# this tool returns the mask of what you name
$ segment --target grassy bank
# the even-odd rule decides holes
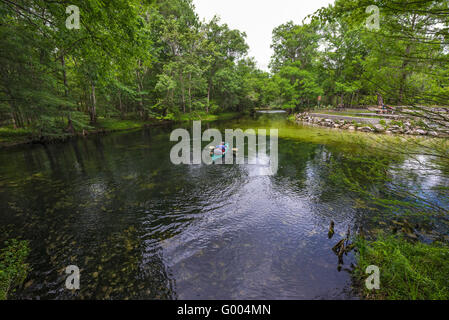
[[[99,117],[96,124],[94,125],[77,126],[75,130],[75,134],[71,134],[66,131],[65,127],[60,126],[58,127],[53,126],[46,132],[39,133],[37,129],[31,127],[14,129],[12,126],[5,126],[0,128],[0,147],[4,147],[41,141],[49,142],[54,141],[62,141],[73,136],[84,134],[92,134],[100,132],[108,132],[135,129],[143,127],[146,124],[151,124],[155,122],[145,122],[137,120],[124,120],[113,118],[105,118]]]
[[[135,129],[143,127],[146,124],[153,124],[156,122],[152,121],[148,121],[146,122],[138,120],[124,120],[113,118],[99,118],[95,127],[97,130],[112,131],[118,131]]]
[[[15,129],[11,126],[0,127],[0,147],[5,146],[9,146],[33,142],[34,141],[52,141],[63,140],[72,136],[74,136],[66,132],[64,127],[58,128],[52,128],[52,132],[45,133],[41,136],[37,135],[32,128],[23,128]],[[110,132],[136,129],[141,128],[146,125],[155,125],[169,121],[152,119],[147,121],[128,119],[124,120],[116,118],[110,118],[98,117],[96,125],[88,125],[76,128],[76,134],[82,134],[83,130],[87,134],[92,134],[100,132]],[[230,112],[215,114],[207,114],[204,112],[195,112],[183,114],[177,120],[182,122],[183,121],[199,120],[204,121],[228,120],[238,117],[241,113],[234,112]]]
[[[25,128],[15,129],[11,126],[6,126],[8,127],[0,127],[0,145],[4,144],[13,143],[24,143],[28,141],[32,135],[32,130],[30,129]]]
[[[215,114],[208,113],[202,112],[194,112],[190,113],[182,114],[179,118],[180,121],[190,121],[195,120],[208,121],[225,120],[229,120],[237,117],[241,115],[240,113],[236,112],[227,112]]]
[[[449,246],[439,243],[426,244],[418,242],[412,243],[400,237],[382,235],[375,241],[360,239],[356,241],[358,252],[357,256],[358,262],[354,275],[360,286],[362,294],[365,298],[372,299],[405,300],[444,300],[449,299]],[[369,276],[364,272],[369,265],[378,266],[380,271],[380,289],[370,291],[365,288],[365,279]]]
[[[13,239],[5,242],[5,247],[0,250],[0,300],[6,300],[11,292],[15,290],[15,288],[21,285],[27,276],[29,269],[29,265],[25,262],[29,254],[29,245],[27,241],[20,241]]]

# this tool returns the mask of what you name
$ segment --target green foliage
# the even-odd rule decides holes
[[[449,59],[447,48],[448,31],[447,27],[449,22],[447,13],[448,3],[444,1],[426,0],[418,3],[402,0],[393,2],[380,0],[375,3],[379,8],[381,13],[380,30],[371,30],[365,27],[369,15],[363,10],[374,3],[367,0],[336,0],[334,4],[319,10],[299,26],[289,22],[274,29],[272,47],[274,51],[270,66],[274,74],[288,80],[282,82],[284,107],[299,107],[304,104],[313,106],[318,96],[322,95],[322,103],[350,107],[354,105],[377,105],[380,96],[385,103],[400,105],[432,104],[447,105],[449,100],[448,92],[449,84],[447,74]],[[312,73],[313,77],[308,77],[306,72]],[[301,78],[307,86],[301,86]]]
[[[449,248],[447,244],[437,243],[427,244],[418,242],[412,243],[400,237],[380,235],[376,241],[370,241],[360,238],[355,242],[358,249],[357,259],[358,264],[354,274],[359,282],[365,296],[372,299],[411,300],[449,300],[449,263]],[[377,265],[380,270],[380,289],[369,291],[364,287],[364,281],[367,277],[365,271],[368,265]]]
[[[206,121],[225,120],[229,120],[236,117],[240,115],[240,113],[236,112],[228,112],[215,114],[207,113],[203,111],[204,112],[195,112],[183,114],[179,115],[181,116],[176,120],[184,121],[188,121],[197,120]]]
[[[181,113],[192,112],[220,113],[224,112],[243,111],[261,101],[259,80],[263,75],[256,67],[254,61],[246,58],[248,48],[244,33],[231,29],[216,18],[208,22],[201,22],[196,14],[191,0],[146,0],[113,0],[102,3],[95,0],[77,0],[70,3],[80,8],[81,16],[80,29],[70,30],[65,27],[67,17],[66,4],[56,2],[23,0],[19,3],[0,3],[0,127],[14,127],[32,132],[34,139],[61,137],[99,127],[96,121],[100,118],[130,118],[176,120]]]
[[[102,129],[105,129],[109,131],[127,130],[129,129],[140,128],[144,125],[142,121],[130,120],[121,120],[110,118],[109,119],[103,118],[98,118],[98,123],[97,121],[98,126]]]
[[[7,127],[0,127],[0,142],[7,142],[24,141],[30,138],[32,134],[31,130],[23,128],[15,129],[13,127],[9,126]]]
[[[404,125],[402,121],[398,120],[394,120],[390,121],[389,125],[392,126],[396,125],[400,127],[403,127]]]
[[[25,262],[29,254],[29,246],[28,241],[20,241],[13,239],[5,242],[5,247],[0,250],[0,300],[6,300],[9,293],[17,287],[21,285],[25,279],[30,269],[29,265]]]

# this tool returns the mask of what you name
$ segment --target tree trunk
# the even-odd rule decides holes
[[[67,97],[68,97],[68,89],[67,78],[65,66],[65,59],[64,55],[61,55],[61,61],[63,77],[64,91],[64,96]]]
[[[13,128],[16,129],[17,129],[16,118],[15,120],[14,112],[11,112],[11,119],[13,124]]]
[[[182,99],[182,103],[183,113],[187,112],[186,111],[185,94],[184,82],[183,80],[182,71],[180,74],[181,93]]]
[[[398,104],[402,105],[404,101],[404,97],[406,89],[406,82],[408,74],[407,70],[406,69],[409,63],[409,59],[408,58],[410,54],[411,50],[411,44],[408,44],[405,51],[405,55],[403,63],[401,67],[402,72],[401,77],[399,89]],[[411,30],[414,31],[415,29],[417,14],[414,14],[411,27]]]
[[[141,75],[139,69],[135,72],[137,72],[138,88],[139,96],[140,96],[139,105],[139,114],[142,120],[147,120],[147,116],[145,111],[144,110],[143,97],[142,93],[143,89],[143,75]],[[142,67],[142,63],[143,62],[139,61],[139,67]]]
[[[406,69],[409,63],[408,59],[407,58],[410,53],[411,49],[411,45],[409,44],[406,49],[405,56],[406,56],[401,67],[402,73],[400,81],[399,91],[398,102],[399,105],[402,105],[404,100],[404,96],[406,91],[406,82],[408,74],[407,70]]]
[[[70,111],[67,116],[68,122],[67,132],[71,133],[72,134],[76,133],[75,132],[71,118],[71,116]]]
[[[191,89],[191,73],[189,73],[189,86],[188,90],[189,100],[189,111],[191,114],[192,110],[192,104]]]
[[[211,82],[209,82],[207,97],[206,113],[209,113],[210,98],[211,86]]]
[[[67,100],[68,96],[68,90],[67,77],[65,65],[65,59],[64,55],[61,55],[61,62],[63,78],[64,90],[64,96]],[[70,110],[68,110],[67,121],[68,122],[66,130],[73,135],[75,132],[71,118]]]
[[[123,105],[122,104],[121,94],[119,91],[118,96],[119,102],[120,118],[123,119],[124,119]]]
[[[341,93],[340,98],[340,102],[338,106],[340,108],[344,108],[344,93]]]
[[[377,100],[378,106],[383,106],[384,103],[382,95],[379,93],[377,93]]]
[[[95,85],[92,81],[91,87],[92,91],[91,94],[91,99],[92,99],[91,103],[90,117],[91,123],[95,124],[96,122],[96,102],[95,89]]]

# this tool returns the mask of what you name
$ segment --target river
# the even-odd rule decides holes
[[[327,143],[336,133],[328,129],[308,128],[288,123],[284,114],[263,113],[250,118],[203,124],[203,128],[280,128],[278,172],[273,176],[260,174],[262,165],[173,165],[170,160],[170,150],[175,143],[169,141],[170,132],[181,125],[157,127],[78,139],[59,144],[23,146],[0,151],[0,213],[1,239],[16,237],[29,240],[31,248],[29,260],[32,269],[23,286],[11,296],[21,299],[337,299],[358,299],[357,295],[351,288],[351,263],[355,263],[353,252],[344,257],[344,265],[338,266],[338,259],[331,248],[346,235],[349,226],[353,231],[362,224],[366,209],[357,204],[352,193],[333,187],[330,181],[328,159],[341,151],[337,145]],[[80,267],[80,290],[70,291],[65,288],[65,269],[69,264]],[[335,234],[332,239],[327,238],[330,220],[335,221]]]

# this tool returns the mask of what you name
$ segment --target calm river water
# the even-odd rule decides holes
[[[31,245],[30,262],[32,269],[23,287],[13,294],[13,298],[70,299],[338,299],[358,298],[351,290],[351,264],[355,261],[352,253],[344,257],[344,265],[339,269],[338,259],[331,249],[345,234],[349,225],[353,230],[363,223],[364,208],[355,204],[352,194],[331,186],[327,160],[340,152],[338,147],[326,144],[327,138],[335,135],[334,131],[315,128],[303,128],[287,122],[284,114],[259,114],[254,117],[223,122],[203,124],[203,128],[279,128],[279,169],[275,176],[262,175],[264,165],[173,165],[170,160],[170,150],[174,143],[169,141],[170,133],[177,125],[79,139],[60,144],[26,146],[0,151],[0,213],[1,239],[16,237],[29,240]],[[73,292],[65,289],[65,267],[76,264],[81,270],[80,290]],[[328,240],[327,230],[331,220],[335,221],[335,236]]]

